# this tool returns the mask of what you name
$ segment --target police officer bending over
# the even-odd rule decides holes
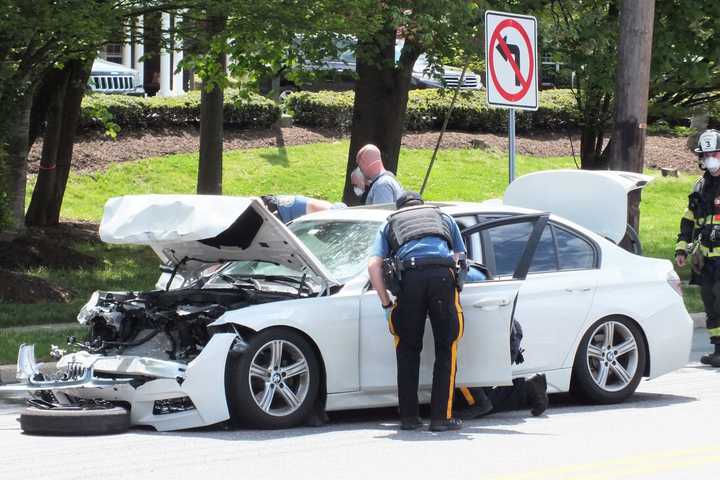
[[[393,335],[396,349],[399,407],[402,430],[412,430],[423,426],[418,414],[418,390],[420,357],[426,318],[429,313],[435,344],[435,358],[431,402],[431,431],[458,430],[463,422],[452,417],[452,411],[458,344],[463,332],[463,317],[456,280],[456,262],[466,251],[458,226],[454,220],[435,207],[424,205],[420,195],[414,192],[406,192],[396,200],[397,211],[389,216],[387,222],[380,227],[374,243],[368,269],[371,282],[379,297],[387,317],[390,331]],[[390,287],[398,300],[393,304],[387,291]]]
[[[701,358],[701,363],[720,368],[720,132],[713,130],[707,130],[700,135],[695,151],[698,155],[699,165],[705,172],[695,185],[693,191],[689,196],[689,204],[681,220],[675,256],[678,267],[686,266],[688,253],[692,255],[692,270],[691,284],[699,284],[701,288],[701,295],[706,313],[707,327],[711,342],[714,346],[714,352]]]

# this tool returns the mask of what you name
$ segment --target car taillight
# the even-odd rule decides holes
[[[679,277],[675,271],[671,270],[667,276],[667,281],[670,286],[682,297],[683,295],[681,281]]]

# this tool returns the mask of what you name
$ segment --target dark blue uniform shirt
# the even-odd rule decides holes
[[[449,216],[442,213],[443,220],[449,229],[453,243],[452,249],[443,238],[434,236],[429,236],[416,240],[411,240],[400,247],[396,255],[401,260],[407,260],[411,258],[451,258],[453,253],[465,253],[466,249],[459,228],[454,220]],[[371,256],[375,256],[384,258],[390,256],[390,246],[387,238],[388,230],[388,225],[386,221],[378,231],[371,250]]]

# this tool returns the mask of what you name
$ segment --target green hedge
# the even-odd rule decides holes
[[[349,128],[352,118],[353,93],[324,91],[315,93],[303,92],[291,94],[287,99],[287,105],[292,112],[296,124],[313,127],[334,127]],[[537,111],[517,111],[516,120],[517,131],[542,130],[553,130],[576,127],[580,121],[573,94],[568,90],[548,90],[540,93],[540,105]],[[507,112],[503,109],[488,108],[484,91],[460,92],[448,126],[451,129],[472,131],[503,132],[507,131]],[[415,131],[432,130],[441,128],[453,92],[433,89],[410,90],[406,120],[406,128]]]
[[[103,129],[136,130],[146,128],[161,128],[175,126],[184,126],[198,124],[200,117],[200,92],[191,92],[185,95],[177,97],[152,97],[146,98],[122,95],[90,94],[83,99],[80,129]],[[279,120],[281,113],[280,109],[273,101],[258,95],[253,95],[246,99],[233,92],[226,92],[224,107],[224,125],[235,128],[267,127]]]

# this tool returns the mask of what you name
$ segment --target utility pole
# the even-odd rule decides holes
[[[647,116],[655,0],[623,0],[620,13],[620,29],[616,78],[614,123],[609,147],[609,165],[612,170],[624,170],[642,173],[644,165],[644,148],[647,126]],[[628,223],[637,231],[639,223],[639,214],[640,190],[630,194],[628,209]]]

